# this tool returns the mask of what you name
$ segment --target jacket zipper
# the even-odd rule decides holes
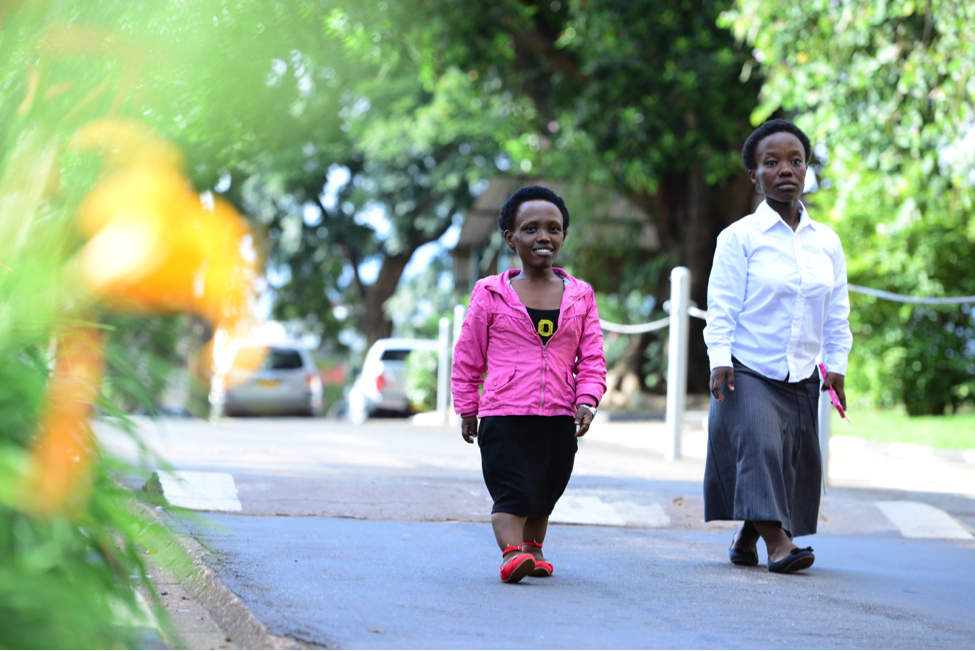
[[[546,356],[547,344],[542,344],[542,383],[539,413],[541,417],[544,406],[546,381],[547,360]],[[581,297],[577,296],[570,303],[560,310],[560,325],[561,327],[561,316]],[[553,338],[559,334],[557,330],[549,339],[549,344]],[[560,331],[564,329],[560,327]]]
[[[542,384],[540,401],[539,414],[541,416],[543,411],[545,396],[547,362],[546,355],[546,345],[542,344]]]
[[[542,382],[539,411],[541,417],[544,406],[546,381],[547,361],[546,354],[547,344],[541,344],[541,339],[538,340],[542,347]],[[565,311],[582,297],[577,295],[564,309],[560,307],[560,320]],[[531,330],[534,337],[538,335],[534,328],[533,324],[526,308],[522,310],[524,314],[528,319],[528,323],[532,325]],[[559,335],[557,330],[549,340],[549,343],[552,337]]]

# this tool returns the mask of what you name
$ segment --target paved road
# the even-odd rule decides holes
[[[700,496],[705,434],[689,427],[682,444],[685,460],[665,463],[662,425],[601,423],[582,441],[573,480],[553,519],[576,526],[554,526],[545,546],[556,565],[556,577],[506,587],[497,581],[498,555],[488,525],[490,502],[480,477],[478,452],[447,428],[420,428],[403,421],[376,421],[361,427],[321,420],[228,420],[215,426],[199,421],[142,422],[145,440],[171,463],[176,476],[162,475],[170,501],[213,513],[214,529],[196,533],[221,558],[220,576],[273,632],[331,647],[886,647],[911,648],[975,647],[975,599],[970,588],[975,578],[975,464],[936,458],[900,459],[841,439],[833,451],[834,474],[823,503],[819,535],[797,542],[816,546],[818,563],[802,576],[780,577],[728,565],[725,554],[733,524],[703,522]],[[136,447],[103,423],[97,429],[109,448],[136,461]]]
[[[580,526],[553,526],[548,538],[557,573],[549,579],[528,579],[514,587],[499,583],[494,567],[497,555],[488,524],[373,521],[327,518],[277,518],[222,515],[213,517],[225,530],[204,540],[225,559],[218,575],[273,632],[332,647],[367,648],[971,648],[975,643],[972,586],[975,579],[975,550],[969,545],[870,537],[815,536],[818,564],[803,575],[776,576],[761,568],[736,568],[722,557],[731,536],[719,533]]]

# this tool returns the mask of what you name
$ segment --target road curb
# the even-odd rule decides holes
[[[143,504],[142,507],[146,515],[170,531],[173,540],[189,558],[191,565],[175,562],[162,569],[169,574],[196,600],[207,610],[214,621],[240,649],[305,649],[322,648],[288,636],[279,636],[269,633],[265,625],[257,619],[237,595],[221,582],[212,568],[206,563],[205,558],[209,553],[193,536],[179,531],[175,516],[161,508]]]

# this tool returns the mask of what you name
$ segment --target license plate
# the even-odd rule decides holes
[[[262,388],[276,388],[280,386],[281,382],[278,380],[258,380],[258,386]]]

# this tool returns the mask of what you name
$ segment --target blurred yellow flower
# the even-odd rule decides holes
[[[255,257],[244,254],[253,237],[245,221],[228,202],[215,197],[212,207],[205,206],[179,168],[180,154],[168,143],[159,140],[139,124],[115,118],[100,120],[82,129],[70,143],[74,148],[97,148],[106,152],[106,167],[113,172],[85,198],[79,210],[78,227],[90,238],[77,257],[82,281],[97,298],[119,310],[156,313],[193,313],[206,319],[216,328],[238,329],[247,315],[256,269]]]
[[[251,230],[233,206],[218,197],[207,207],[181,171],[182,152],[137,121],[120,118],[102,118],[83,126],[67,144],[73,150],[98,150],[104,158],[105,178],[82,200],[77,217],[78,228],[89,239],[69,266],[90,298],[120,311],[159,314],[189,313],[205,318],[225,342],[246,335],[257,263]],[[24,509],[39,514],[74,511],[85,503],[88,492],[82,489],[94,448],[87,420],[100,388],[103,364],[100,336],[93,328],[71,327],[62,334],[36,444],[32,448],[19,496]],[[204,347],[212,365],[214,340]],[[263,360],[252,360],[255,370]]]
[[[41,416],[37,440],[32,448],[25,474],[21,482],[18,502],[23,510],[40,515],[49,515],[56,512],[80,510],[87,500],[90,487],[85,485],[93,449],[93,440],[87,421],[91,406],[98,394],[103,370],[100,335],[96,329],[88,327],[71,327],[62,333],[57,349],[57,359],[49,382],[45,407]]]

